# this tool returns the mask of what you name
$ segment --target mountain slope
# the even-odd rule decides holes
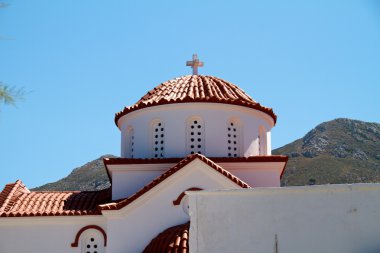
[[[99,190],[104,189],[110,186],[110,183],[103,162],[103,158],[108,157],[117,157],[112,155],[104,155],[82,166],[75,169],[66,177],[58,181],[51,183],[46,184],[42,186],[33,189],[31,190],[40,191],[73,191],[78,190],[82,191]]]
[[[273,154],[281,154],[288,155],[289,159],[286,170],[282,180],[282,185],[328,184],[371,182],[380,182],[380,124],[375,123],[371,123],[348,119],[337,119],[331,121],[322,123],[309,132],[302,138],[273,151]]]

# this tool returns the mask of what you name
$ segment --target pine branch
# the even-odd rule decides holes
[[[17,89],[14,87],[10,87],[0,82],[0,103],[2,104],[15,105],[17,100],[21,100],[22,99],[24,94],[24,90],[21,88],[22,89]]]

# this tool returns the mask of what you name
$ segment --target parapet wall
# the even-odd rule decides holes
[[[206,253],[216,252],[295,253],[329,253],[360,252],[367,253],[380,252],[380,184],[355,184],[353,185],[335,185],[269,188],[259,188],[243,190],[219,191],[202,191],[189,193],[190,197],[190,213],[191,219],[189,252]]]

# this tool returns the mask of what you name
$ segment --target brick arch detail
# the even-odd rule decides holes
[[[184,193],[187,191],[200,191],[204,189],[196,187],[191,187],[193,188],[190,188],[184,191],[178,196],[176,200],[173,201],[173,205],[175,206],[180,205],[181,201],[186,194]]]
[[[98,230],[103,236],[104,242],[104,247],[108,246],[107,245],[107,235],[105,231],[100,227],[96,225],[89,225],[80,229],[77,233],[75,237],[75,239],[73,243],[71,243],[71,247],[78,247],[79,243],[79,240],[82,233],[87,230],[92,229]]]

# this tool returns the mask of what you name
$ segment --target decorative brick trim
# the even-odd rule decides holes
[[[73,243],[71,243],[71,247],[78,247],[79,243],[79,240],[82,233],[87,230],[92,229],[98,230],[98,231],[102,233],[104,241],[104,245],[106,248],[107,244],[107,236],[105,231],[100,227],[96,225],[89,225],[80,229],[77,233],[75,237],[75,239]]]
[[[186,194],[185,192],[188,191],[200,191],[204,189],[196,187],[195,187],[191,187],[193,188],[190,188],[184,191],[178,196],[176,200],[173,201],[173,205],[175,206],[180,205],[180,203],[183,198]]]
[[[286,161],[280,176],[280,178],[281,180],[285,172],[288,161],[288,159],[286,159]]]
[[[288,159],[288,157],[283,155],[270,155],[266,156],[261,156],[239,157],[207,157],[211,160],[216,163],[224,163],[247,162],[286,162]],[[135,164],[145,164],[166,163],[177,163],[184,159],[182,158],[104,158],[103,161],[105,165],[112,165]]]

